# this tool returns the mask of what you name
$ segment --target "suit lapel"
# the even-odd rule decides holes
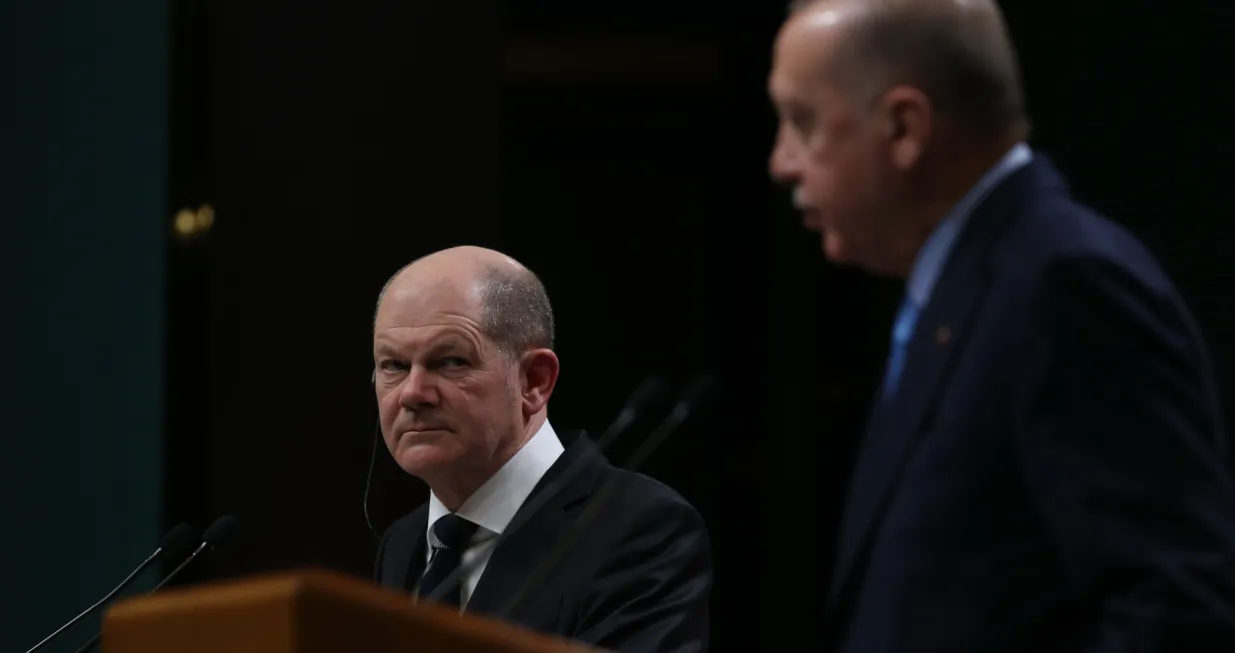
[[[549,550],[571,522],[571,513],[592,491],[597,481],[599,471],[605,464],[603,458],[582,434],[577,434],[517,512],[499,540],[466,607],[467,613],[494,614],[503,609],[506,603],[520,588],[529,575],[542,561],[545,552]]]
[[[961,283],[945,284],[942,276],[930,306],[920,317],[909,345],[905,365],[895,394],[877,404],[868,427],[854,473],[850,497],[844,520],[836,578],[841,581],[852,568],[856,557],[867,542],[879,516],[896,486],[902,469],[924,429],[924,423],[929,419],[934,398],[946,381],[950,363],[964,342],[968,320],[983,295],[985,278],[969,265],[950,265],[946,277],[954,277],[953,271],[973,277]]]
[[[1041,182],[1060,181],[1047,162],[1035,160],[1005,180],[976,208],[954,248],[935,287],[929,304],[918,319],[895,394],[876,403],[857,460],[842,528],[837,563],[832,582],[830,605],[853,577],[859,557],[869,544],[878,522],[900,478],[906,462],[932,418],[934,406],[960,350],[964,347],[975,310],[983,302],[990,275],[988,263],[992,246],[1002,228],[1022,209],[1028,195],[1040,190]]]
[[[390,560],[390,567],[388,571],[388,578],[402,583],[402,587],[409,592],[413,591],[425,569],[426,547],[426,535],[428,511],[427,506],[423,506],[412,514],[409,529],[413,536],[410,555],[399,555]]]

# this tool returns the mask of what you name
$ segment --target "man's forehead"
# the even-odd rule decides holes
[[[796,88],[815,85],[826,71],[839,41],[845,38],[845,33],[857,10],[848,2],[826,3],[821,2],[816,6],[801,10],[790,18],[781,29],[774,46],[772,73],[769,82],[769,92],[774,95],[789,94]]]
[[[776,66],[769,75],[767,92],[772,102],[782,109],[790,109],[796,107],[813,106],[824,88],[826,79],[821,74],[811,74],[807,71]]]
[[[421,283],[397,283],[388,289],[378,309],[376,322],[381,326],[411,326],[449,316],[473,320],[480,310],[474,284],[461,284],[448,279],[439,279]]]
[[[768,77],[767,92],[773,102],[779,105],[788,105],[804,102],[804,90],[801,83],[789,77],[777,68],[773,68]]]
[[[452,323],[447,316],[442,320],[405,328],[395,325],[379,326],[374,334],[373,343],[376,352],[403,352],[427,349],[438,351],[445,349],[471,349],[477,346],[478,341],[474,333],[460,324],[458,320]]]

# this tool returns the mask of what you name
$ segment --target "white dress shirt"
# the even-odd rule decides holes
[[[466,606],[487,564],[497,540],[541,479],[563,452],[564,448],[547,419],[544,424],[518,452],[460,506],[456,514],[479,526],[468,547],[463,553],[461,565],[470,570],[461,586],[461,605]],[[431,493],[428,511],[426,568],[431,560],[434,549],[441,546],[433,534],[433,524],[449,512],[439,499]]]

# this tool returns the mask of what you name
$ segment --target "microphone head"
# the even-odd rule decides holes
[[[719,383],[709,374],[704,373],[694,379],[683,392],[679,403],[688,406],[693,410],[697,410],[707,401],[711,399],[719,387]]]
[[[165,534],[160,541],[159,547],[166,555],[179,556],[189,552],[200,540],[197,530],[187,523],[182,522]]]
[[[232,515],[225,515],[215,520],[205,531],[201,540],[212,548],[216,548],[225,541],[231,537],[237,526],[237,521]]]
[[[630,410],[641,411],[647,408],[658,399],[668,394],[670,385],[663,379],[657,376],[650,376],[638,385],[628,398],[625,407]]]

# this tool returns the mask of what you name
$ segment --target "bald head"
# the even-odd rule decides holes
[[[506,354],[514,356],[533,348],[552,349],[554,342],[554,321],[552,308],[543,285],[537,276],[516,260],[497,251],[478,247],[467,246],[447,249],[420,258],[401,269],[387,281],[379,294],[375,323],[387,295],[394,289],[431,287],[447,293],[469,299],[479,313],[478,320],[485,334]]]
[[[1017,60],[1000,11],[994,0],[797,0],[790,5],[791,16],[782,37],[817,38],[826,30],[840,30],[819,70],[865,101],[895,85],[916,87],[930,99],[937,115],[969,128],[1000,135],[1011,133],[1018,139],[1027,136],[1028,126]]]

